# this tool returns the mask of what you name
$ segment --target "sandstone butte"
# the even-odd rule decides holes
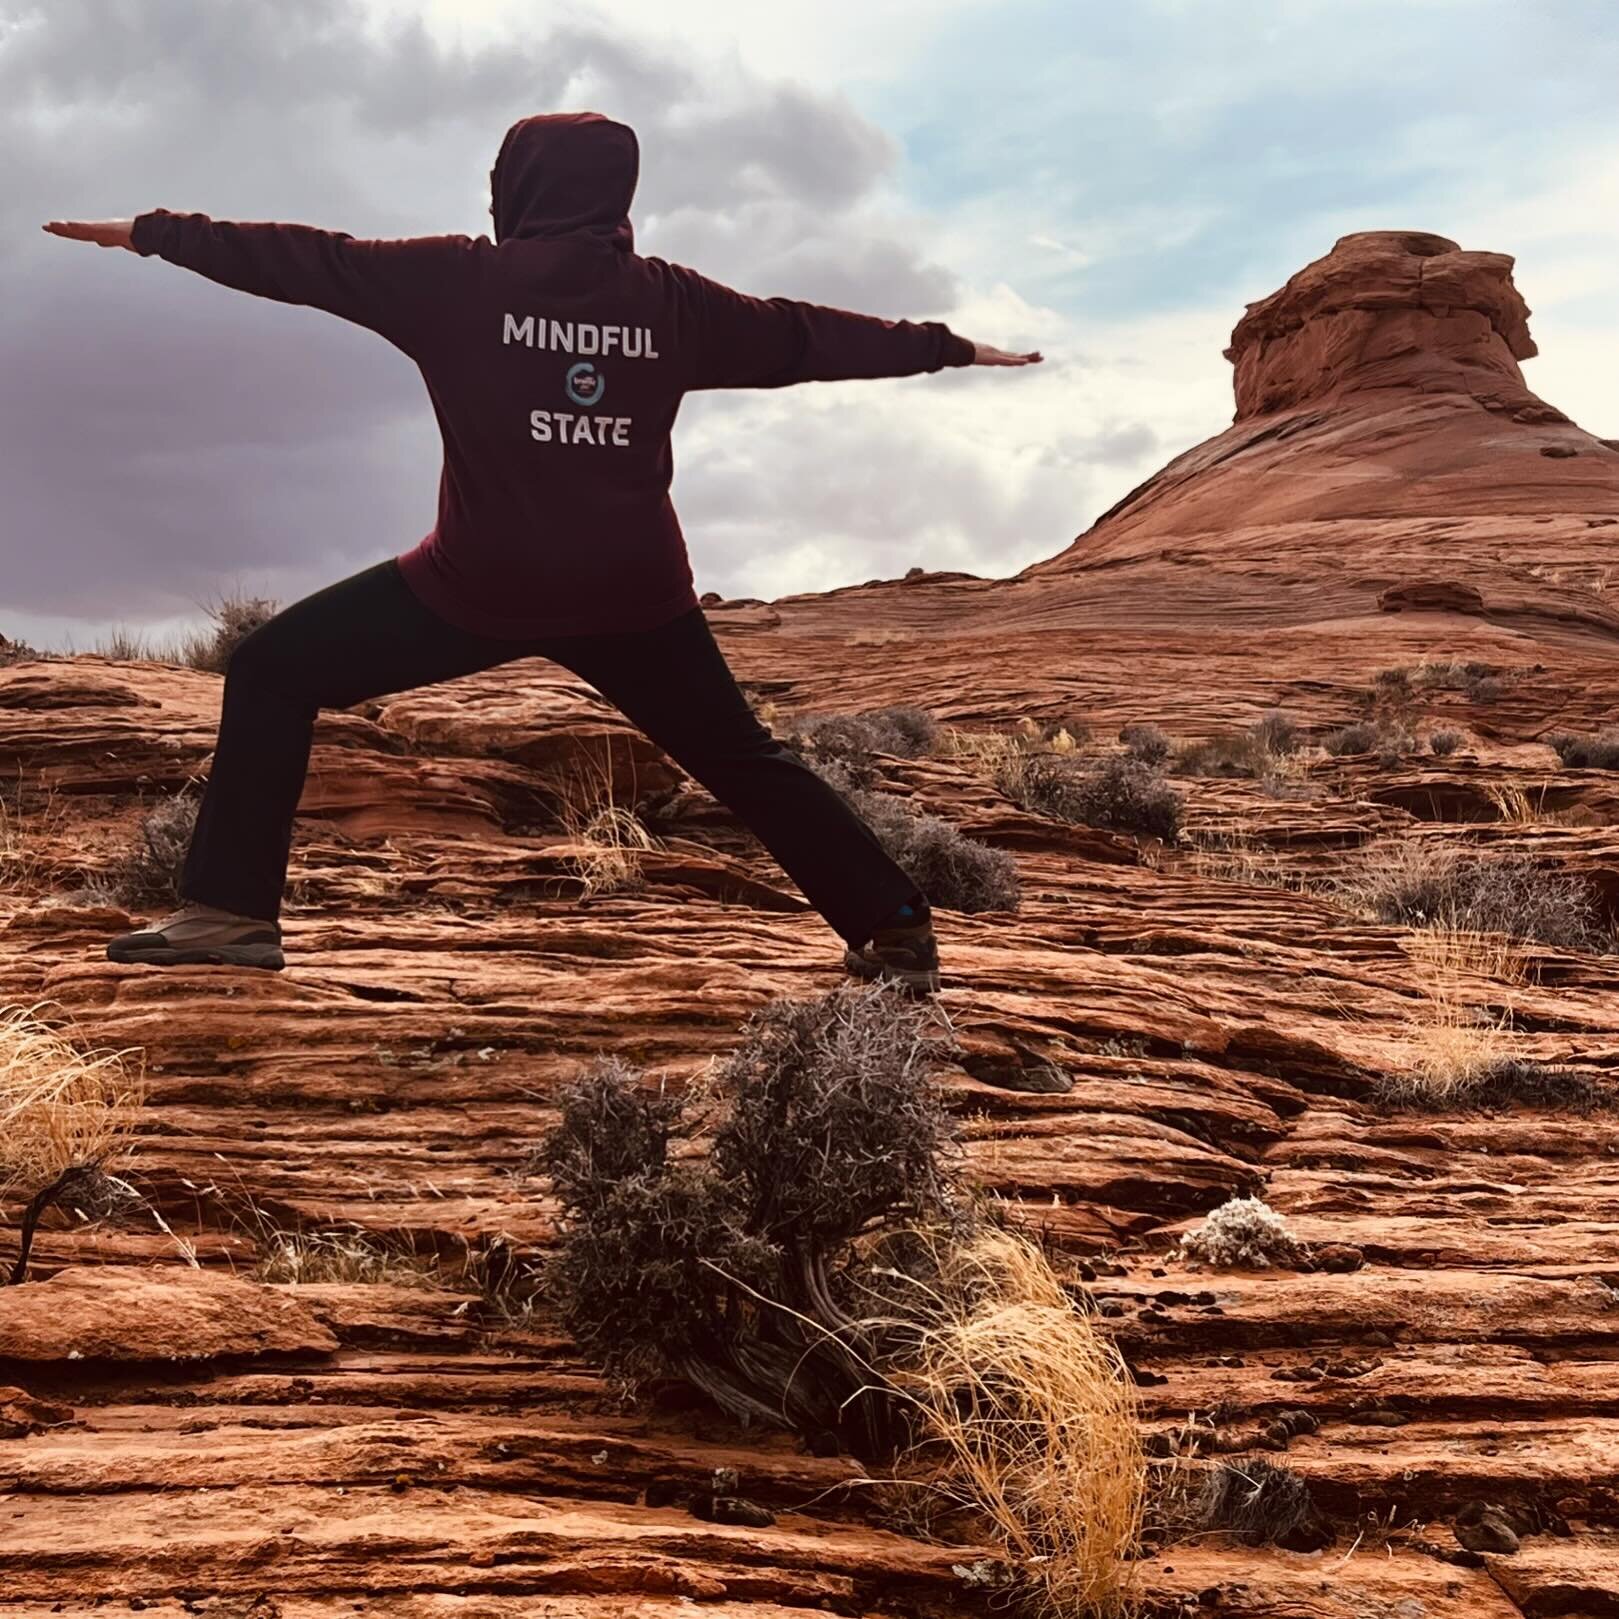
[[[1536,352],[1508,258],[1413,232],[1351,235],[1244,314],[1232,335],[1235,421],[1149,478],[1064,551],[1008,580],[930,573],[772,602],[713,602],[712,619],[753,694],[782,712],[915,703],[968,730],[1084,721],[1103,747],[1129,721],[1208,740],[1282,707],[1316,739],[1362,713],[1379,671],[1450,659],[1489,667],[1485,677],[1415,685],[1410,718],[1468,735],[1451,757],[1307,756],[1275,791],[1247,778],[1184,777],[1186,836],[1172,849],[1027,813],[956,756],[881,761],[882,785],[1015,856],[1025,895],[1017,915],[942,915],[947,1007],[963,1051],[937,1075],[961,1121],[973,1174],[1076,1257],[1136,1376],[1149,1432],[1212,1420],[1228,1460],[1280,1460],[1306,1480],[1338,1536],[1326,1552],[1287,1552],[1208,1533],[1163,1546],[1136,1565],[1145,1611],[1320,1619],[1506,1619],[1619,1613],[1619,1114],[1534,1106],[1397,1114],[1372,1095],[1421,1011],[1416,933],[1370,920],[1322,890],[1376,839],[1523,855],[1589,881],[1612,922],[1619,907],[1619,777],[1561,765],[1548,735],[1602,729],[1619,709],[1619,614],[1608,591],[1619,533],[1619,453],[1528,391],[1518,363]],[[132,841],[144,810],[206,765],[220,682],[182,667],[79,656],[0,668],[0,775],[18,786],[11,877],[0,897],[0,1004],[57,1003],[96,1044],[144,1049],[149,1086],[129,1167],[161,1218],[47,1225],[30,1281],[0,1298],[0,1616],[145,1611],[148,1615],[657,1616],[774,1619],[805,1609],[948,1615],[985,1605],[953,1570],[969,1552],[906,1538],[838,1484],[849,1467],[672,1401],[627,1411],[544,1315],[506,1325],[469,1288],[253,1281],[267,1228],[361,1228],[445,1257],[543,1250],[554,1211],[519,1170],[559,1083],[604,1051],[682,1078],[725,1050],[750,1008],[834,984],[833,939],[751,842],[700,792],[666,792],[642,891],[583,900],[546,807],[548,774],[609,758],[622,797],[662,793],[674,772],[571,676],[538,662],[324,718],[299,829],[285,975],[114,968],[100,947],[131,916],[73,895]],[[1611,1098],[1619,1052],[1619,956],[1533,946],[1520,982],[1467,981],[1521,1055],[1581,1073]],[[1171,1253],[1208,1209],[1251,1191],[1354,1269],[1210,1270]],[[724,1465],[777,1517],[769,1529],[716,1526],[644,1499],[649,1479],[702,1481]],[[1533,1523],[1515,1554],[1466,1550],[1455,1523],[1482,1501]],[[1319,1425],[1270,1451],[1266,1422],[1302,1407]]]

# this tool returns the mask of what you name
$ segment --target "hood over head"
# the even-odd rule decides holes
[[[628,212],[638,179],[639,155],[637,137],[628,126],[593,112],[536,115],[517,122],[508,130],[491,174],[495,242],[514,238],[553,237],[582,232],[599,238],[624,251],[633,251],[633,231]]]

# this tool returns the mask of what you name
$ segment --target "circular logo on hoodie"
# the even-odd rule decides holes
[[[582,406],[593,406],[599,404],[605,392],[605,381],[591,361],[580,361],[571,366],[566,374],[565,390],[571,401]]]

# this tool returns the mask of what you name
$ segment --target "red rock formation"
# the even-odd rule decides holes
[[[1317,736],[1369,707],[1378,671],[1435,657],[1489,668],[1410,686],[1404,720],[1468,732],[1455,756],[1314,758],[1277,782],[1183,777],[1189,846],[1169,850],[1031,815],[958,757],[882,762],[882,784],[1015,855],[1026,897],[1016,917],[943,916],[948,1010],[963,1054],[939,1072],[975,1174],[1013,1216],[1089,1262],[1089,1288],[1136,1370],[1150,1433],[1241,1466],[1269,1457],[1297,1471],[1340,1534],[1326,1554],[1282,1554],[1220,1538],[1173,1545],[1139,1565],[1149,1614],[1496,1619],[1619,1612],[1619,1137],[1612,1111],[1389,1114],[1372,1093],[1424,1005],[1412,932],[1369,922],[1330,887],[1376,839],[1527,857],[1589,878],[1619,916],[1619,777],[1561,767],[1543,736],[1612,722],[1619,700],[1609,577],[1619,525],[1619,455],[1526,393],[1517,363],[1534,352],[1506,259],[1408,232],[1352,236],[1243,316],[1232,339],[1239,408],[1231,429],[1178,457],[1059,555],[1010,581],[932,574],[774,603],[715,603],[711,614],[741,674],[779,709],[914,701],[955,722],[1086,721],[1104,746],[1121,721],[1154,720],[1183,739],[1210,738],[1281,704]],[[367,1609],[418,1619],[550,1612],[601,1619],[780,1619],[808,1608],[924,1615],[979,1611],[986,1597],[957,1574],[981,1549],[925,1545],[888,1527],[846,1466],[669,1402],[626,1413],[541,1317],[514,1325],[476,1291],[467,1259],[544,1247],[552,1211],[520,1169],[558,1084],[603,1051],[685,1080],[726,1047],[749,1008],[834,982],[834,942],[754,845],[701,793],[667,794],[642,890],[587,899],[552,816],[556,769],[608,757],[625,794],[665,790],[671,770],[566,674],[532,663],[323,720],[295,855],[286,975],[113,968],[100,944],[128,915],[76,890],[128,843],[143,805],[206,767],[220,683],[192,672],[86,658],[0,669],[0,1002],[56,1001],[99,1043],[144,1048],[150,1086],[130,1175],[163,1223],[53,1224],[37,1241],[35,1283],[0,1293],[0,1484],[8,1493],[0,1619],[136,1599],[165,1619],[202,1608],[309,1619]],[[1467,1006],[1522,1058],[1565,1066],[1610,1093],[1619,1052],[1619,956],[1531,946],[1519,982],[1460,971]],[[363,1230],[441,1257],[445,1288],[249,1281],[269,1232],[299,1225]],[[1257,1189],[1321,1257],[1311,1273],[1196,1271],[1174,1244],[1212,1205]],[[765,1530],[705,1525],[665,1500],[724,1467],[778,1518]],[[1513,1555],[1469,1549],[1481,1502],[1532,1523]]]

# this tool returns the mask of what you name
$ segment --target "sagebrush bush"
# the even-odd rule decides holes
[[[903,758],[921,757],[933,749],[939,738],[939,727],[930,714],[918,707],[901,705],[848,714],[830,713],[805,713],[793,716],[785,725],[786,740],[818,760],[857,761],[878,753]]]
[[[1375,754],[1385,767],[1392,766],[1416,748],[1416,739],[1404,725],[1385,719],[1356,722],[1331,733],[1322,739],[1327,753],[1338,757],[1357,754]]]
[[[1619,728],[1594,735],[1585,735],[1563,732],[1550,735],[1546,739],[1558,754],[1563,764],[1571,768],[1619,769]]]
[[[1294,1551],[1314,1551],[1328,1545],[1333,1538],[1303,1480],[1286,1467],[1258,1458],[1223,1463],[1206,1474],[1198,1505],[1198,1520],[1205,1529],[1232,1531],[1251,1544],[1273,1543]]]
[[[1217,1267],[1261,1268],[1297,1266],[1308,1261],[1310,1250],[1293,1236],[1282,1217],[1257,1197],[1235,1197],[1211,1212],[1197,1228],[1181,1237],[1180,1247],[1188,1256]]]
[[[1335,885],[1339,895],[1382,922],[1466,934],[1495,934],[1567,948],[1599,950],[1611,942],[1602,923],[1594,890],[1579,876],[1550,870],[1519,854],[1488,857],[1461,851],[1433,840],[1407,839],[1375,843]]]
[[[1153,769],[1124,753],[1091,761],[1047,755],[1029,758],[1008,788],[1017,801],[1031,811],[1076,824],[1155,836],[1172,845],[1179,839],[1183,798]]]
[[[1270,754],[1281,756],[1295,752],[1301,744],[1303,732],[1296,720],[1284,710],[1278,708],[1266,711],[1250,730],[1250,735]]]
[[[809,1002],[769,1004],[749,1019],[731,1056],[715,1070],[708,1091],[720,1114],[710,1156],[676,1158],[671,1145],[696,1127],[684,1104],[659,1093],[621,1063],[602,1062],[564,1092],[561,1121],[540,1146],[535,1166],[549,1174],[564,1212],[549,1281],[569,1328],[615,1375],[633,1383],[653,1374],[682,1375],[735,1415],[795,1428],[817,1443],[831,1438],[871,1459],[891,1454],[899,1440],[899,1412],[857,1353],[874,1347],[869,1333],[846,1337],[859,1290],[853,1241],[869,1224],[940,1217],[953,1200],[944,1164],[948,1120],[926,1077],[926,1010],[891,986],[843,987]]]
[[[1430,751],[1434,756],[1447,757],[1455,753],[1467,740],[1466,733],[1452,728],[1442,728],[1432,732],[1428,739]]]
[[[182,793],[166,798],[143,817],[132,845],[101,877],[101,883],[119,903],[136,906],[179,904],[181,898],[179,888],[185,860],[195,829],[199,800],[194,794]]]
[[[953,824],[937,816],[912,810],[898,797],[854,785],[847,770],[823,768],[821,774],[848,799],[854,810],[868,823],[890,857],[905,869],[934,906],[966,913],[1016,910],[1020,904],[1021,888],[1013,856],[966,836]]]
[[[183,661],[196,670],[225,674],[232,654],[246,637],[274,617],[278,610],[278,603],[271,599],[251,597],[225,597],[208,609],[213,622],[212,629],[192,633],[184,637],[181,648]]]
[[[1160,766],[1169,756],[1173,746],[1170,739],[1158,726],[1148,723],[1130,723],[1120,729],[1119,738],[1129,756],[1148,767]]]
[[[1176,772],[1199,777],[1232,778],[1257,778],[1265,776],[1275,768],[1275,756],[1255,734],[1226,734],[1183,746],[1174,755],[1172,767]]]

